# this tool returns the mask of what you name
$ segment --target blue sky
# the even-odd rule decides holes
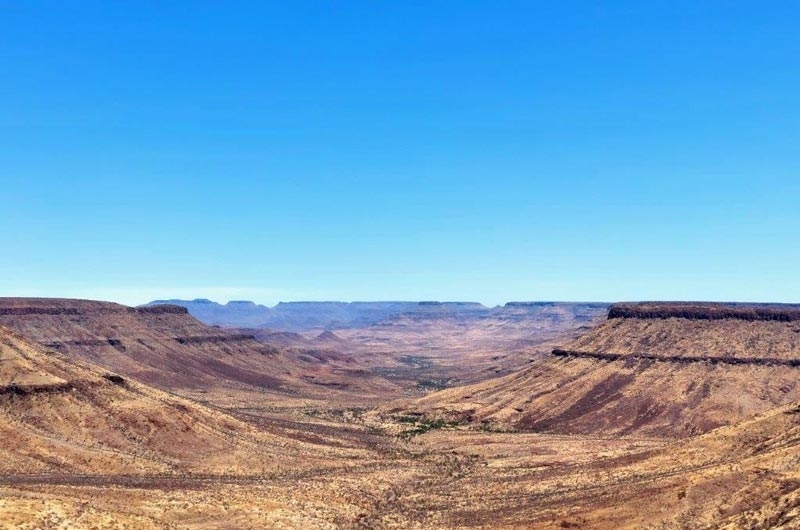
[[[800,98],[800,8],[796,2],[460,2],[149,2],[0,2],[0,289],[0,294],[101,298],[132,304],[168,297],[255,300],[264,303],[304,299],[376,300],[403,299],[477,300],[491,305],[511,300],[594,300],[689,299],[800,302]]]

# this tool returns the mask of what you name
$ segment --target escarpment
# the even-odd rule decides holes
[[[641,303],[623,303],[613,304],[609,309],[608,319],[623,318],[654,319],[683,318],[693,320],[724,320],[728,319],[750,321],[772,321],[793,322],[800,321],[800,305],[794,304],[697,303],[685,302],[643,302]]]
[[[361,366],[346,354],[328,355],[308,361],[303,354],[305,350],[274,345],[249,332],[225,329],[204,324],[190,315],[185,307],[167,304],[133,308],[113,303],[84,300],[20,298],[0,298],[0,324],[47,349],[67,357],[90,362],[122,376],[142,381],[160,388],[197,398],[213,400],[213,395],[206,390],[198,397],[197,389],[218,389],[222,392],[254,393],[258,399],[280,399],[286,396],[322,397],[330,393],[330,388],[346,388],[354,394],[352,399],[358,402],[376,388],[381,390],[390,383],[375,376],[365,377]]]
[[[219,335],[184,336],[174,337],[174,340],[181,344],[191,344],[214,343],[232,343],[246,341],[255,341],[256,339],[255,334],[239,334],[229,333],[231,334]]]
[[[137,307],[130,307],[114,303],[90,300],[68,299],[34,298],[12,298],[0,298],[0,316],[53,315],[110,314],[165,314],[188,315],[188,310],[184,307],[171,304]]]
[[[559,352],[587,353],[662,359],[680,362],[690,359],[735,363],[795,365],[800,358],[800,308],[793,306],[738,304],[715,304],[644,303],[640,304],[616,304],[610,307],[608,319],[599,326],[560,348]]]
[[[551,352],[555,357],[568,357],[591,358],[608,361],[633,360],[637,359],[677,363],[708,363],[713,365],[718,364],[771,366],[779,365],[794,367],[800,366],[800,359],[783,359],[764,357],[735,357],[707,356],[653,355],[642,353],[623,354],[603,352],[588,352],[568,350],[557,348]]]
[[[701,433],[723,425],[735,423],[775,407],[800,400],[800,322],[795,318],[800,312],[796,306],[739,304],[653,303],[612,305],[607,320],[553,351],[551,356],[534,362],[529,368],[485,383],[436,392],[406,404],[403,409],[497,428],[565,434],[589,434],[681,437]]]

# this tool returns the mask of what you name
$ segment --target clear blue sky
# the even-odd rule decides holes
[[[285,2],[0,2],[0,295],[78,296],[138,303],[161,297],[245,298],[271,304],[280,300],[469,299],[491,304],[512,300],[595,300],[682,299],[800,301],[800,5],[796,2],[571,2],[409,1]]]

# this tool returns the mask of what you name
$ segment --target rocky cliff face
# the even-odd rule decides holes
[[[631,355],[640,357],[683,358],[754,359],[792,361],[800,359],[800,311],[792,306],[757,306],[746,304],[647,304],[624,304],[611,306],[606,322],[575,340],[563,346],[563,350],[599,354]]]
[[[643,303],[621,303],[612,305],[609,310],[609,319],[620,318],[656,319],[680,318],[694,320],[719,320],[732,319],[750,321],[776,321],[789,322],[800,321],[800,305],[790,304],[752,304],[718,303],[655,302]]]
[[[90,300],[67,299],[31,298],[0,298],[0,315],[16,316],[35,315],[67,315],[90,314],[121,314],[125,313],[134,314],[188,314],[188,310],[180,305],[166,304],[138,307],[130,307],[110,302],[105,302]]]

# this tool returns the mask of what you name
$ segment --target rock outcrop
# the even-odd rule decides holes
[[[609,309],[608,319],[621,318],[656,319],[679,318],[694,320],[717,320],[732,319],[750,321],[776,321],[789,322],[800,321],[800,305],[790,304],[738,304],[690,302],[644,302],[642,303],[623,303],[613,304]]]

